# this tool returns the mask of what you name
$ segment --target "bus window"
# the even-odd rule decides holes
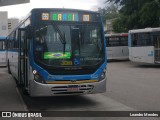
[[[138,34],[134,34],[132,35],[133,41],[132,46],[137,46],[138,36]]]
[[[138,41],[137,45],[138,43],[138,46],[146,46],[151,45],[151,43],[150,34],[148,33],[139,33],[138,36],[139,37]]]
[[[120,44],[119,37],[112,37],[110,38],[109,39],[109,45],[112,46],[119,46]]]
[[[126,36],[127,37],[122,37],[120,38],[120,42],[121,46],[127,46],[128,44],[128,37]]]
[[[1,42],[0,40],[0,50],[6,50],[6,43],[3,39]]]
[[[3,41],[0,41],[0,50],[3,50]]]

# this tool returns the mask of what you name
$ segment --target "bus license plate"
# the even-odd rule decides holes
[[[79,87],[68,87],[67,91],[78,91],[79,89]]]

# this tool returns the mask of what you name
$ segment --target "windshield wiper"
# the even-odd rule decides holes
[[[51,23],[53,27],[55,30],[59,35],[60,40],[63,45],[63,54],[65,54],[66,45],[65,32],[63,30],[63,35],[57,24],[53,21]]]

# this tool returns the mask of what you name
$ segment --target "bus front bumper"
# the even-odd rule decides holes
[[[98,93],[102,93],[106,91],[106,78],[102,80],[97,82],[86,83],[74,84],[76,83],[72,84],[45,84],[39,83],[33,80],[30,80],[30,85],[29,92],[30,96],[36,97],[41,96],[56,96],[73,95],[90,94]]]

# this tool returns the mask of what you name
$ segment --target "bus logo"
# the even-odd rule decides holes
[[[79,59],[75,58],[74,59],[74,65],[80,65],[80,63]]]
[[[148,54],[148,56],[154,56],[154,52],[152,51],[151,50]]]
[[[74,79],[72,79],[71,82],[76,82],[76,80]]]

